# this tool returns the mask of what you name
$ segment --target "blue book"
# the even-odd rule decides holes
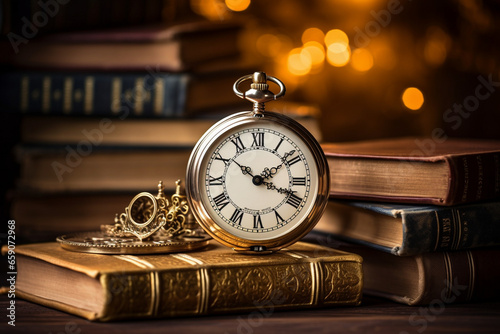
[[[0,110],[30,114],[99,116],[127,118],[132,117],[182,117],[199,110],[228,107],[240,103],[232,91],[232,84],[237,76],[229,71],[208,73],[197,75],[189,73],[173,73],[148,71],[140,72],[84,72],[10,71],[0,76]]]
[[[496,201],[446,207],[347,201],[335,201],[331,200],[323,217],[315,228],[316,231],[329,233],[346,240],[370,246],[400,256],[407,256],[433,252],[464,250],[482,247],[500,246],[500,202]]]

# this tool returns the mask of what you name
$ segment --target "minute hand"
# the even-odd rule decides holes
[[[278,188],[271,182],[265,182],[264,180],[263,184],[265,184],[268,190],[276,190],[278,193],[283,194],[293,194],[294,191],[290,190],[291,189],[281,188],[283,187]]]

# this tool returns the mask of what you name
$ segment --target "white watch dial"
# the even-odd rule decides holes
[[[285,127],[266,122],[258,125],[244,125],[233,129],[222,136],[209,147],[201,168],[200,189],[204,190],[200,196],[208,210],[210,216],[220,227],[236,236],[252,240],[266,240],[278,237],[292,230],[305,220],[314,205],[318,191],[318,173],[315,160],[308,147],[299,136]]]

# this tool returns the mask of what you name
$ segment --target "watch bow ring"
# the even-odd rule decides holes
[[[268,76],[263,72],[256,72],[253,74],[247,75],[242,77],[235,82],[233,86],[233,91],[238,97],[254,102],[254,113],[260,114],[265,109],[264,103],[280,98],[285,95],[286,90],[285,86],[281,81],[274,77]],[[241,92],[239,89],[240,83],[252,79],[251,88],[248,92]],[[269,85],[267,84],[267,80],[271,81],[278,85],[281,91],[276,95],[269,91]]]

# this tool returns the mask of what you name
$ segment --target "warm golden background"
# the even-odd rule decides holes
[[[460,137],[500,138],[498,110],[500,95],[496,86],[475,90],[484,82],[478,77],[495,82],[500,81],[499,51],[500,7],[497,1],[463,0],[426,1],[394,0],[314,0],[310,1],[288,0],[267,1],[263,0],[191,0],[191,6],[194,11],[213,20],[237,19],[245,22],[246,28],[241,38],[241,46],[247,56],[259,62],[271,74],[279,77],[288,85],[288,98],[318,105],[322,113],[322,128],[325,141],[340,141],[412,135],[429,136],[442,129],[447,136]]]

